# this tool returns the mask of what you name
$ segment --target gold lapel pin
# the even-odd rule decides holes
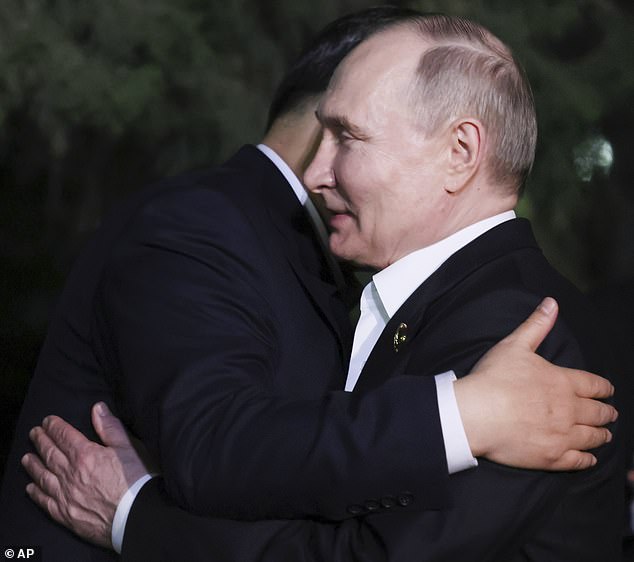
[[[408,326],[404,323],[400,323],[398,327],[395,332],[393,340],[394,352],[398,353],[400,345],[405,343],[407,339],[407,332]]]

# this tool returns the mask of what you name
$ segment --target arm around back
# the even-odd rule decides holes
[[[262,241],[262,232],[224,194],[200,188],[165,196],[143,210],[113,250],[96,303],[96,332],[100,337],[102,359],[121,398],[116,408],[137,435],[160,460],[168,491],[179,504],[197,513],[245,518],[315,516],[338,519],[352,516],[347,509],[368,499],[408,491],[414,493],[429,507],[443,505],[447,477],[433,380],[406,380],[362,397],[330,390],[325,382],[302,396],[302,385],[317,378],[333,381],[333,368],[341,365],[333,335],[327,342],[304,340],[300,324],[292,325],[298,341],[305,342],[307,362],[292,372],[279,373],[284,361],[281,348],[295,344],[281,337],[280,311],[273,304],[285,290],[305,291],[304,287],[290,287],[295,274],[283,257],[270,254]],[[417,434],[403,430],[411,426],[422,427]],[[279,283],[280,275],[289,282],[287,289]]]

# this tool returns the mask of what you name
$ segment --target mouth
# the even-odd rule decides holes
[[[329,208],[330,219],[329,223],[332,230],[336,230],[342,226],[349,221],[354,219],[354,215],[346,209],[335,209]]]
[[[331,232],[340,228],[350,221],[356,219],[355,214],[350,210],[348,202],[343,199],[343,197],[328,197],[322,195],[323,207],[325,210],[328,217],[326,222]],[[328,193],[327,195],[332,195]]]
[[[331,203],[325,203],[325,207],[330,215],[346,215],[346,214],[350,215],[352,214],[348,208],[348,206],[342,201],[337,202],[336,200]]]

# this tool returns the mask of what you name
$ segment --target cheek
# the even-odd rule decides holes
[[[370,238],[372,246],[377,250],[389,251],[399,237],[402,227],[404,209],[398,207],[395,201],[385,197],[377,201],[372,207],[372,213],[368,215],[368,227],[367,232]]]
[[[352,215],[339,215],[331,224],[333,229],[330,238],[330,248],[333,253],[341,258],[353,260],[361,260],[365,258],[370,237],[368,233],[372,230],[364,227],[369,223],[365,220],[368,215],[365,212],[367,206],[362,206],[363,212]],[[356,207],[352,202],[351,207]]]
[[[362,201],[366,201],[368,197],[368,193],[376,184],[380,182],[381,174],[381,167],[377,158],[373,157],[370,151],[364,145],[361,141],[355,141],[355,144],[341,147],[334,164],[334,169],[336,178],[351,201],[357,200]]]
[[[390,242],[391,224],[398,221],[398,211],[392,209],[398,203],[391,192],[391,186],[395,175],[389,163],[383,163],[380,157],[372,158],[360,148],[350,150],[338,160],[336,172],[337,181],[340,185],[340,193],[352,210],[354,217],[348,217],[340,222],[331,239],[331,248],[337,255],[359,259],[365,262],[384,253],[382,249]]]
[[[402,180],[397,173],[385,181],[372,204],[367,207],[370,212],[365,218],[368,222],[368,229],[372,237],[371,243],[376,252],[385,260],[392,261],[395,255],[399,255],[403,247],[408,245],[409,241],[417,236],[421,226],[421,213],[420,194],[405,188]]]

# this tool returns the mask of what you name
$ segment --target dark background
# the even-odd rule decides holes
[[[268,100],[285,66],[315,30],[336,17],[377,3],[357,0],[300,1],[212,0],[1,0],[0,9],[0,359],[0,471],[16,418],[58,292],[76,255],[112,203],[154,179],[189,168],[217,163],[243,142],[257,142],[264,126]],[[519,211],[533,221],[539,241],[552,262],[582,289],[598,295],[620,322],[620,338],[631,347],[632,313],[621,298],[634,279],[634,190],[631,186],[634,158],[634,3],[630,0],[442,0],[392,3],[467,16],[487,25],[512,47],[529,74],[536,96],[540,129],[537,162]]]

